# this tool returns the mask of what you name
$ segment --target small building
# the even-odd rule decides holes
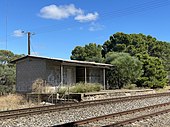
[[[19,92],[23,93],[27,93],[32,91],[32,84],[34,83],[36,79],[42,79],[46,81],[48,83],[53,86],[72,84],[80,82],[91,83],[98,83],[103,84],[104,90],[106,87],[106,69],[108,69],[113,65],[108,64],[91,62],[84,61],[70,60],[65,60],[56,58],[52,58],[28,55],[11,62],[16,64],[16,91]]]

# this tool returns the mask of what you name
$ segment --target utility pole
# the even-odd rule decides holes
[[[28,36],[28,55],[30,55],[30,39],[31,33],[29,32],[27,32]]]

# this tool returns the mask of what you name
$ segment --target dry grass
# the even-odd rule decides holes
[[[32,85],[32,92],[41,93],[44,91],[44,81],[41,79],[37,79],[37,81],[36,79]]]
[[[56,91],[55,87],[50,85],[51,84],[45,83],[43,79],[37,79],[37,81],[36,79],[32,85],[32,92],[37,93],[55,93]]]
[[[1,112],[3,110],[10,110],[14,109],[23,108],[26,106],[27,107],[29,107],[31,103],[27,103],[26,99],[22,96],[21,95],[11,94],[10,95],[2,96],[0,96],[0,108]]]
[[[163,88],[157,89],[155,90],[157,93],[168,92],[170,91],[170,86],[166,86]]]

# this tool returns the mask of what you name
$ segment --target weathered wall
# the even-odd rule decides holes
[[[17,76],[16,91],[21,92],[31,92],[32,88],[32,85],[36,79],[40,78],[47,81],[47,83],[53,86],[57,86],[61,84],[61,62],[59,61],[53,61],[42,59],[26,58],[26,59],[18,61],[16,66],[17,72]],[[84,82],[84,80],[85,78],[83,73],[85,73],[84,69],[85,69],[84,67],[77,67],[72,65],[66,64],[63,65],[63,85],[73,84],[79,81],[78,78],[79,80]],[[87,83],[99,83],[103,84],[103,70],[102,68],[92,67],[86,67],[86,73],[87,74],[86,78]],[[78,77],[79,75],[79,79]]]
[[[47,61],[46,68],[46,77],[47,83],[51,84],[52,86],[56,86],[60,85],[61,81],[61,63],[57,62]],[[64,86],[66,84],[71,84],[76,83],[76,67],[71,66],[67,65],[63,65],[63,82]]]
[[[63,84],[72,84],[76,83],[76,67],[68,66],[64,66],[64,70],[63,79]]]
[[[92,83],[98,83],[103,84],[103,69],[99,68],[87,68],[87,82]]]
[[[40,78],[44,79],[45,77],[45,68],[46,64],[44,60],[40,60],[31,58],[32,59],[28,58],[17,62],[16,67],[17,71],[16,72],[16,91],[21,92],[31,92],[32,88],[32,85],[35,80],[39,78]]]
[[[46,62],[46,78],[45,78],[48,84],[53,85],[51,86],[56,86],[60,84],[61,80],[61,73],[60,75],[61,71],[60,63],[59,62],[47,61]]]

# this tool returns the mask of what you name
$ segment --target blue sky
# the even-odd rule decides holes
[[[0,49],[5,49],[10,50],[17,54],[27,54],[27,34],[25,34],[29,31],[35,35],[31,35],[31,54],[36,55],[68,59],[70,58],[71,52],[76,46],[83,46],[86,44],[93,42],[99,44],[103,44],[109,37],[111,35],[117,32],[132,33],[142,33],[148,35],[154,36],[159,40],[170,42],[170,0],[102,0],[26,0],[0,0]],[[22,33],[23,30],[26,33]]]

